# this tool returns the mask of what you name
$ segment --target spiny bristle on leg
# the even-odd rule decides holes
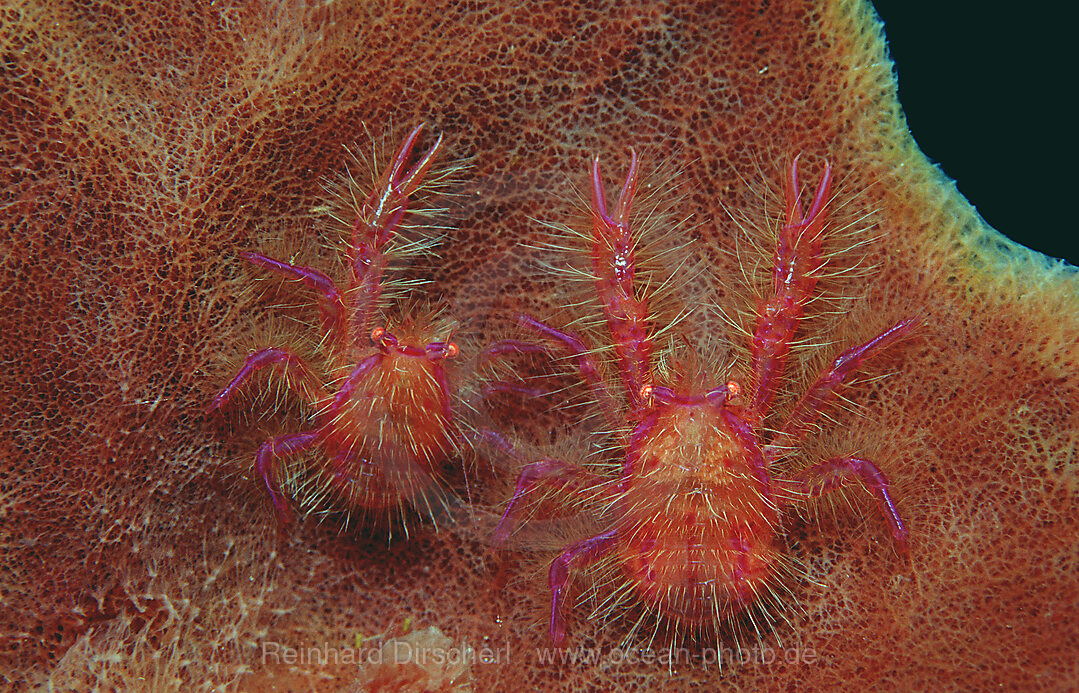
[[[822,349],[833,345],[836,341],[816,336],[832,333],[865,296],[864,278],[872,274],[878,262],[875,257],[882,234],[865,190],[851,188],[845,177],[831,183],[829,191],[821,201],[828,220],[814,237],[820,244],[816,263],[806,267],[805,275],[814,285],[813,291],[801,303],[799,335],[790,341],[790,357],[778,383],[781,390],[801,390],[807,375],[804,363]],[[760,306],[772,292],[776,249],[788,219],[788,203],[807,209],[815,190],[791,175],[791,162],[781,177],[758,168],[758,179],[750,180],[738,173],[748,202],[735,208],[727,207],[727,226],[734,241],[733,249],[722,254],[726,268],[722,283],[731,294],[721,303],[712,301],[710,308],[723,322],[731,343],[740,353],[740,360],[749,360],[748,337],[753,334]]]
[[[246,422],[263,422],[297,413],[306,420],[322,393],[321,379],[323,363],[317,359],[309,361],[301,356],[317,352],[311,336],[299,327],[279,318],[259,322],[249,321],[243,341],[229,349],[213,367],[215,384],[231,378],[227,387],[218,390],[207,406],[208,413],[221,409],[237,414]]]
[[[345,148],[346,161],[340,174],[323,182],[326,198],[311,211],[320,220],[322,236],[335,257],[342,261],[354,254],[356,243],[381,243],[382,287],[376,311],[384,311],[398,300],[407,299],[415,288],[424,282],[421,277],[412,278],[404,271],[419,261],[433,257],[444,236],[455,228],[456,199],[463,195],[464,174],[470,163],[465,160],[451,160],[435,157],[426,163],[425,171],[408,198],[407,213],[397,220],[392,233],[381,239],[367,241],[355,237],[357,225],[368,223],[375,212],[370,201],[371,191],[385,184],[382,179],[397,152],[387,142],[401,142],[395,138],[379,140],[372,138],[370,142]],[[338,266],[336,273],[343,278],[346,268]],[[444,147],[440,138],[434,145]]]
[[[623,210],[628,228],[632,229],[632,254],[634,258],[634,294],[648,308],[644,322],[649,326],[649,340],[662,336],[687,317],[686,306],[696,304],[687,294],[692,294],[706,260],[688,240],[694,223],[682,210],[682,195],[679,190],[680,173],[672,163],[661,165],[643,164],[635,178],[633,204]],[[565,314],[565,320],[553,320],[550,314],[544,314],[544,321],[576,333],[586,340],[595,353],[597,362],[614,362],[604,314],[604,303],[596,289],[599,278],[593,258],[597,242],[593,226],[595,201],[578,195],[577,200],[567,204],[572,210],[569,222],[537,221],[549,230],[548,238],[532,247],[537,256],[536,270],[544,276],[558,278],[558,315]],[[606,176],[597,168],[595,180],[602,186]]]

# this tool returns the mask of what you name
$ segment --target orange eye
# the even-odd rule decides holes
[[[451,358],[455,357],[458,353],[458,348],[456,344],[452,342],[448,342],[446,345],[446,357]]]
[[[737,382],[732,380],[727,382],[726,385],[729,397],[733,398],[739,395],[741,390],[740,386]]]
[[[373,329],[371,333],[371,340],[376,344],[380,342],[382,337],[385,333],[385,328],[380,326]]]
[[[655,387],[651,384],[646,384],[640,388],[640,395],[643,400],[649,400],[653,393]]]

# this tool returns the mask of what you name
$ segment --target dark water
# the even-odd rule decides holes
[[[915,140],[930,159],[938,163],[991,226],[1026,246],[1079,266],[1079,227],[1073,207],[1079,180],[1075,167],[1076,133],[1072,88],[1079,59],[1068,48],[1072,42],[1065,34],[1071,24],[1052,10],[1031,5],[960,1],[933,3],[916,0],[872,0],[882,18],[899,80],[899,97]]]

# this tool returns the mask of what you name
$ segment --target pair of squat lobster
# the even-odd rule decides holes
[[[640,175],[635,151],[615,207],[609,213],[597,157],[591,168],[591,269],[613,348],[626,408],[616,406],[584,339],[523,314],[518,322],[543,341],[506,340],[487,348],[487,355],[527,351],[569,355],[609,418],[614,430],[626,430],[620,476],[607,479],[571,462],[550,458],[525,465],[493,536],[497,546],[506,542],[531,494],[542,486],[597,498],[607,525],[600,533],[567,546],[549,567],[550,637],[556,645],[565,641],[567,600],[573,572],[605,559],[614,563],[639,599],[663,617],[696,626],[728,620],[769,593],[781,562],[780,532],[786,506],[858,481],[874,495],[899,550],[907,551],[908,533],[892,499],[887,478],[872,462],[852,456],[827,459],[789,478],[774,477],[771,470],[782,452],[809,434],[845,380],[868,359],[912,330],[914,318],[899,321],[872,339],[844,352],[812,383],[774,436],[761,433],[806,305],[815,295],[831,185],[831,168],[826,165],[808,210],[802,210],[796,158],[787,179],[784,220],[776,247],[771,296],[759,308],[752,340],[748,388],[734,381],[707,384],[657,383],[653,369],[648,297],[634,286],[636,241],[629,222]],[[331,352],[336,394],[311,395],[322,386],[310,367],[288,350],[273,347],[251,354],[238,374],[212,402],[211,409],[222,406],[257,368],[283,363],[288,381],[314,402],[316,424],[312,430],[269,438],[256,453],[256,465],[280,518],[288,511],[275,468],[278,458],[318,445],[326,450],[325,470],[336,495],[366,508],[428,502],[441,466],[454,450],[455,433],[443,360],[458,351],[450,341],[404,341],[379,326],[369,333],[384,263],[379,250],[393,234],[441,143],[441,138],[406,174],[403,167],[421,130],[413,130],[357,215],[349,248],[349,287],[342,292],[324,273],[250,252],[243,256],[254,264],[315,289]],[[362,347],[369,335],[376,347]],[[361,494],[348,489],[364,484]]]

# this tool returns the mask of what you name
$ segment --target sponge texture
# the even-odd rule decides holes
[[[0,10],[0,593],[0,681],[17,689],[48,682],[61,689],[114,688],[334,690],[362,681],[420,681],[339,661],[267,662],[268,646],[345,647],[377,637],[406,637],[405,619],[464,648],[505,647],[503,656],[426,680],[457,689],[637,690],[719,685],[732,689],[832,689],[844,685],[889,689],[1062,689],[1078,680],[1079,526],[1079,281],[1073,268],[1053,264],[990,230],[909,139],[879,23],[865,2],[563,3],[38,2],[15,0]],[[824,513],[791,535],[808,577],[791,585],[799,602],[763,649],[724,669],[617,656],[618,627],[576,620],[574,654],[602,654],[576,663],[546,662],[546,582],[487,545],[495,508],[477,506],[473,523],[391,544],[308,523],[277,539],[264,498],[236,460],[255,448],[266,432],[200,414],[223,377],[220,366],[276,309],[252,290],[237,252],[263,247],[267,235],[295,248],[323,243],[311,221],[323,181],[348,163],[344,149],[372,132],[390,142],[423,120],[454,157],[473,161],[457,220],[430,266],[409,268],[433,299],[445,301],[473,345],[501,337],[493,303],[553,316],[560,300],[553,279],[527,269],[542,256],[543,220],[562,220],[592,154],[622,162],[629,147],[676,163],[687,241],[711,269],[689,289],[733,315],[747,309],[736,281],[745,262],[768,265],[767,253],[736,248],[740,215],[775,220],[765,189],[799,151],[812,170],[826,157],[870,218],[861,293],[845,318],[815,323],[812,339],[842,345],[873,335],[891,316],[924,315],[920,335],[879,364],[895,374],[849,393],[863,407],[818,441],[822,455],[855,451],[884,462],[912,536],[909,563],[892,556],[870,512]],[[719,328],[703,319],[685,328],[687,338],[703,345]],[[799,368],[811,375],[830,350],[807,351]],[[505,469],[483,483],[500,489],[513,481]]]

